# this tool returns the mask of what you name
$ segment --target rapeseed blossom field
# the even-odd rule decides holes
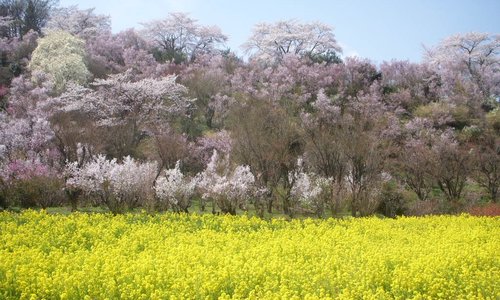
[[[394,219],[362,218],[358,219],[294,220],[273,219],[269,221],[243,216],[226,216],[174,214],[151,215],[143,214],[127,214],[123,215],[74,213],[67,216],[27,210],[21,213],[0,212],[0,299],[242,299],[500,299],[500,218],[461,216],[406,217]]]

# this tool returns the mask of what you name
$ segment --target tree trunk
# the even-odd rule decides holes
[[[272,214],[273,208],[273,201],[274,203],[273,199],[274,200],[272,196],[270,197],[269,198],[267,204],[267,210],[269,214]]]

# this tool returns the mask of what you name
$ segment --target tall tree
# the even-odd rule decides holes
[[[67,82],[72,81],[82,84],[86,83],[90,76],[84,61],[85,55],[84,42],[80,39],[64,31],[54,31],[49,34],[40,40],[38,45],[34,52],[29,66],[32,71],[41,71],[51,76],[54,82],[56,92],[60,92],[64,90]]]
[[[227,36],[223,34],[218,26],[204,26],[197,24],[197,20],[191,18],[185,13],[170,13],[168,17],[162,20],[156,20],[143,24],[145,28],[143,33],[158,47],[158,51],[157,55],[160,60],[174,60],[175,62],[192,61],[200,54],[213,52],[227,41]]]
[[[467,91],[469,95],[479,95],[480,101],[492,97],[497,99],[500,95],[500,34],[490,35],[486,33],[481,33],[472,32],[468,33],[454,35],[444,39],[435,48],[427,49],[426,58],[426,62],[430,63],[441,76],[450,91],[454,91],[458,88]],[[477,89],[479,93],[475,92]]]
[[[273,23],[260,23],[255,25],[252,36],[249,39],[242,47],[249,53],[256,58],[264,60],[279,61],[287,54],[293,54],[315,58],[322,55],[326,57],[335,53],[341,53],[342,49],[337,42],[331,26],[319,22],[305,23],[301,23],[296,20],[289,20]]]
[[[290,192],[293,185],[292,178],[288,176],[296,167],[296,160],[298,156],[302,155],[303,145],[297,122],[289,116],[284,108],[272,104],[265,100],[251,99],[245,104],[235,108],[230,126],[234,135],[233,148],[233,154],[240,162],[249,166],[257,175],[257,181],[260,185],[268,188],[274,195],[268,199],[268,211],[272,212],[274,199],[282,201],[283,209],[286,214],[292,214]]]
[[[21,37],[31,30],[35,31],[40,34],[42,33],[42,29],[46,24],[50,16],[51,10],[58,4],[58,0],[0,0],[0,15],[5,18],[7,18],[11,21],[9,25],[9,30],[2,32],[3,37]]]
[[[76,6],[69,6],[71,7],[66,7],[55,9],[51,15],[50,19],[47,24],[47,29],[54,30],[61,30],[66,31],[85,40],[96,37],[105,33],[111,33],[111,20],[109,16],[96,14],[94,8],[81,10]]]
[[[132,153],[144,137],[163,125],[174,117],[186,112],[187,108],[192,104],[192,100],[185,97],[187,91],[185,87],[175,82],[176,76],[169,76],[156,79],[148,78],[137,81],[132,81],[132,70],[123,73],[112,75],[105,79],[96,80],[92,85],[92,89],[73,84],[69,85],[65,93],[51,101],[47,106],[54,112],[77,113],[84,113],[91,117],[97,126],[103,129],[105,136],[101,139],[111,142],[112,151],[118,158]]]

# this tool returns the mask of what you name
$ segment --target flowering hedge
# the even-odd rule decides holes
[[[419,218],[379,219],[374,218],[314,220],[310,219],[287,221],[282,219],[264,220],[242,216],[227,216],[172,214],[157,215],[135,214],[116,215],[75,213],[68,216],[48,214],[44,212],[27,211],[19,213],[0,212],[0,299],[197,299],[206,298],[297,299],[301,298],[312,299],[324,298],[339,299],[365,298],[382,299],[388,298],[407,299],[499,299],[500,269],[499,265],[500,241],[500,218],[462,216],[442,216]]]

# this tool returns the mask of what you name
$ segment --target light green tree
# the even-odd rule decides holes
[[[40,39],[37,47],[33,52],[31,61],[29,66],[32,71],[41,71],[51,76],[54,83],[55,92],[62,92],[65,88],[67,82],[73,81],[81,84],[85,84],[91,76],[85,64],[85,58],[84,41],[64,31],[55,31],[47,34],[44,38]]]

